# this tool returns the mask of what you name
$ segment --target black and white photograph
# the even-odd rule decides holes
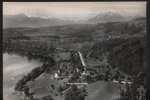
[[[146,30],[146,1],[119,2],[115,1],[116,2],[3,2],[3,38],[2,42],[3,48],[3,100],[146,100],[145,75],[146,58],[145,54]]]

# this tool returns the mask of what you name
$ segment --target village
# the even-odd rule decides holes
[[[62,82],[61,88],[59,92],[62,95],[60,96],[64,96],[64,100],[85,100],[85,98],[88,94],[86,89],[88,85],[89,84],[93,82],[100,81],[112,82],[114,84],[118,85],[120,89],[120,94],[118,98],[114,98],[114,100],[146,100],[145,95],[145,90],[143,84],[139,81],[144,81],[142,80],[141,80],[143,73],[138,73],[140,74],[136,77],[128,77],[121,73],[119,70],[113,69],[109,66],[108,65],[101,68],[99,68],[95,70],[100,70],[98,73],[94,71],[93,69],[88,66],[81,52],[80,51],[68,50],[58,48],[55,52],[59,52],[54,56],[56,63],[55,67],[52,72],[52,70],[50,71],[51,75],[50,79],[60,81]],[[39,100],[36,98],[34,98],[34,93],[30,93],[30,89],[25,85],[28,81],[30,80],[34,81],[35,77],[30,79],[29,79],[25,82],[19,81],[18,83],[23,83],[22,85],[20,84],[20,85],[22,88],[21,90],[25,96],[26,99],[31,100]],[[51,85],[50,87],[54,89],[56,88],[55,85]],[[33,77],[29,75],[22,80],[27,80],[28,77],[30,77],[28,76]],[[78,97],[75,91],[78,91]],[[76,98],[72,97],[73,94]],[[48,100],[46,99],[41,99],[44,100]],[[41,71],[40,75],[43,71]],[[71,93],[71,97],[67,97],[70,96]],[[35,71],[38,72],[38,70]],[[31,72],[34,73],[34,71]],[[39,75],[36,76],[36,77],[39,76]],[[24,84],[24,86],[22,86],[23,85]]]

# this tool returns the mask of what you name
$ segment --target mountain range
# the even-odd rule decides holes
[[[8,28],[23,27],[40,27],[51,26],[62,25],[71,24],[72,22],[73,21],[68,21],[67,19],[67,21],[55,18],[48,18],[32,17],[28,17],[27,15],[23,14],[19,14],[17,15],[9,15],[3,16],[3,28]]]
[[[111,22],[119,22],[131,20],[132,19],[131,15],[130,17],[120,15],[119,13],[108,12],[106,13],[101,13],[92,18],[88,19],[89,22],[94,23],[98,23]]]
[[[128,18],[130,17],[125,17],[117,13],[108,12],[106,13],[101,13],[88,19],[79,21],[70,20],[57,18],[48,18],[34,17],[30,17],[24,14],[10,15],[4,15],[3,18],[3,28],[8,28],[25,27],[39,27],[52,26],[56,26],[72,24],[90,24],[99,23],[110,22],[114,22],[130,20],[131,18],[132,17]]]

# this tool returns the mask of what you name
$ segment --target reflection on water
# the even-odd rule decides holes
[[[18,97],[14,94],[14,87],[17,81],[32,70],[32,69],[41,65],[43,63],[38,62],[34,60],[29,61],[26,57],[22,57],[17,55],[12,54],[14,55],[10,55],[6,53],[4,54],[3,55],[3,96],[4,100],[18,100],[22,99]]]

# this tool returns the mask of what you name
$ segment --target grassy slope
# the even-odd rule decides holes
[[[119,90],[117,86],[115,84],[107,82],[100,81],[96,81],[98,82],[93,83],[88,86],[88,97],[87,95],[86,100],[113,100],[110,98],[112,98],[119,95],[119,91],[118,93]]]

